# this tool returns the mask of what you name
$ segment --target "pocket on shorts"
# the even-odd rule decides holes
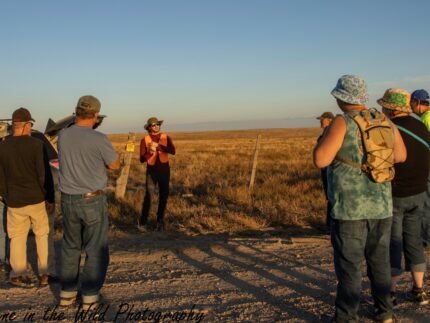
[[[79,203],[79,207],[81,211],[81,218],[83,222],[87,225],[92,225],[98,223],[102,221],[103,211],[103,200],[99,197],[96,197],[92,198],[84,199]]]

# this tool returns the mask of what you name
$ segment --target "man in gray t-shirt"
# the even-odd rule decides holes
[[[111,164],[117,159],[117,155],[106,135],[85,126],[76,124],[60,132],[58,143],[60,168],[59,177],[59,190],[64,193],[71,194],[83,194],[105,189],[107,183],[106,166]]]
[[[58,144],[60,168],[59,173],[59,188],[61,192],[61,205],[63,216],[63,227],[64,231],[62,245],[60,306],[72,305],[76,301],[80,279],[82,298],[82,306],[84,310],[95,307],[100,301],[100,296],[99,292],[103,285],[105,278],[109,260],[108,241],[107,243],[108,221],[106,199],[104,192],[107,181],[106,169],[118,169],[120,165],[118,155],[105,135],[92,129],[98,120],[101,105],[98,99],[92,96],[84,96],[79,99],[75,112],[76,116],[75,125],[62,131],[59,137]],[[86,256],[84,267],[81,274],[79,268],[81,250],[85,250]]]

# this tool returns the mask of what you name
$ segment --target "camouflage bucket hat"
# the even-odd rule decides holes
[[[368,100],[367,87],[366,83],[361,77],[353,75],[343,75],[338,81],[336,87],[332,90],[331,94],[336,98],[342,101],[350,104],[359,105],[365,104]]]
[[[391,110],[399,111],[408,113],[412,113],[412,110],[410,106],[410,101],[411,97],[410,93],[405,90],[397,88],[388,88],[385,92],[383,97],[376,102],[384,108]]]
[[[158,118],[154,117],[152,117],[148,119],[146,125],[145,123],[144,127],[147,131],[149,127],[156,124],[161,125],[163,122],[163,120],[158,120]]]

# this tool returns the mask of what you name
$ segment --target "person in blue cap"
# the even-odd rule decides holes
[[[410,105],[414,113],[420,117],[420,119],[425,125],[428,131],[430,132],[430,111],[429,107],[430,99],[429,94],[426,90],[422,89],[418,89],[420,90],[415,90],[411,95],[411,100]]]
[[[411,101],[410,105],[413,111],[420,119],[424,124],[430,133],[430,111],[429,107],[430,99],[429,94],[425,89],[420,89],[414,91],[411,96]],[[430,252],[430,175],[427,184],[427,194],[422,216],[422,230],[423,242],[426,252]]]

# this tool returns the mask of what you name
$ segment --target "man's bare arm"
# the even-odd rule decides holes
[[[119,169],[121,165],[120,164],[120,160],[119,155],[116,160],[106,167],[111,170],[115,170]]]
[[[345,121],[342,116],[337,116],[333,121],[329,127],[326,133],[316,146],[313,152],[313,161],[315,166],[319,168],[323,168],[329,166],[334,159],[337,153],[342,146],[346,131],[346,125]]]
[[[397,163],[401,163],[405,161],[407,157],[407,151],[404,142],[400,133],[398,129],[395,125],[396,124],[392,123],[395,138],[394,143],[394,162]]]

